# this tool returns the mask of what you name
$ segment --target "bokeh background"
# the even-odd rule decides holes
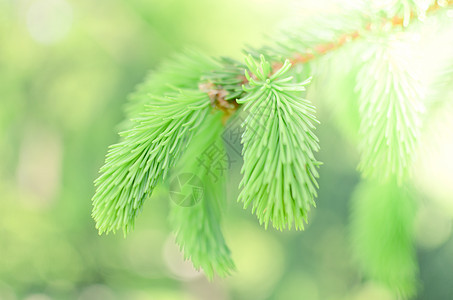
[[[0,0],[0,299],[288,299],[326,299],[381,300],[394,299],[391,293],[378,284],[364,280],[351,258],[348,232],[349,198],[360,177],[355,169],[359,158],[356,147],[326,107],[319,107],[321,150],[318,158],[324,162],[321,172],[318,206],[304,232],[280,232],[260,227],[255,217],[236,203],[240,161],[230,170],[229,201],[223,225],[238,271],[227,279],[216,279],[210,283],[183,260],[167,224],[168,195],[165,187],[158,189],[146,204],[133,232],[126,239],[121,235],[98,236],[91,218],[91,198],[94,192],[93,182],[103,161],[107,146],[117,140],[117,124],[123,119],[123,108],[128,95],[147,73],[165,59],[187,47],[196,48],[209,54],[240,57],[243,45],[262,46],[265,35],[295,18],[302,18],[330,8],[327,1],[262,0],[90,0]],[[427,151],[416,179],[421,203],[416,223],[417,256],[420,266],[421,290],[418,299],[453,299],[452,185],[453,179],[452,110],[439,112],[426,137],[429,144],[444,141],[435,153]]]

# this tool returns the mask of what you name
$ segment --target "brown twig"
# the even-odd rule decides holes
[[[302,53],[296,53],[290,60],[291,64],[306,63],[341,47],[346,44],[359,38],[362,36],[361,32],[370,32],[379,28],[388,27],[393,29],[401,27],[405,27],[404,18],[396,16],[391,19],[387,19],[378,24],[368,23],[362,30],[358,30],[341,35],[337,40],[327,43],[318,45],[307,49]],[[228,101],[224,99],[228,92],[222,89],[217,89],[215,85],[211,83],[200,84],[200,90],[207,92],[211,100],[212,106],[225,112],[224,123],[236,111],[239,106],[235,101]],[[426,14],[435,12],[440,9],[453,5],[453,0],[438,0],[426,10]],[[281,68],[282,64],[283,63],[277,62],[272,65],[272,70],[274,72]],[[409,20],[412,20],[418,17],[416,13],[412,11]],[[249,83],[245,76],[241,76],[243,84]]]
[[[226,90],[220,89],[216,89],[216,86],[212,83],[208,82],[199,84],[200,91],[206,92],[210,99],[212,107],[223,111],[224,115],[222,119],[224,125],[229,118],[237,109],[240,105],[235,101],[230,101],[224,100],[228,93]]]

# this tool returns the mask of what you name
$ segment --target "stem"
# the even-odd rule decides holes
[[[386,27],[391,29],[408,27],[408,24],[404,24],[404,18],[396,16],[390,19],[385,19],[378,24],[368,23],[363,29],[344,34],[332,42],[317,45],[311,48],[307,48],[303,53],[297,53],[290,59],[291,65],[299,64],[299,63],[303,64],[313,60],[333,51],[352,41],[356,40],[363,36],[363,32],[369,32]],[[223,123],[225,124],[228,119],[240,106],[235,100],[231,101],[224,100],[228,92],[222,89],[218,89],[215,85],[202,84],[199,89],[205,92],[210,96],[212,106],[225,112]],[[426,14],[431,14],[436,11],[453,5],[453,0],[438,0],[425,11]],[[281,62],[277,62],[272,65],[273,72],[277,71],[283,65]],[[412,11],[409,20],[411,21],[417,18],[418,14]],[[248,80],[243,75],[243,84],[247,84]]]

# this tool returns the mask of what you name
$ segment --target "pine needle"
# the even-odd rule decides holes
[[[384,185],[375,181],[364,181],[357,187],[352,198],[351,228],[352,244],[355,258],[368,278],[382,283],[403,298],[409,298],[415,294],[416,290],[418,272],[413,241],[413,226],[416,210],[415,201],[409,196],[405,190],[398,186],[395,178]]]
[[[357,75],[356,89],[359,93],[359,106],[361,121],[360,128],[361,142],[360,146],[361,158],[359,169],[364,175],[386,180],[395,175],[400,182],[410,174],[410,169],[414,160],[421,124],[421,115],[424,111],[424,106],[422,101],[423,93],[419,82],[406,68],[402,57],[395,57],[389,44],[372,44],[362,59],[364,63]]]
[[[311,205],[315,205],[314,198],[317,194],[317,168],[320,164],[315,158],[313,153],[319,150],[318,139],[313,133],[314,125],[317,121],[314,115],[314,107],[306,100],[301,98],[300,95],[308,81],[301,83],[291,83],[292,78],[284,76],[291,66],[288,61],[272,75],[270,63],[262,56],[259,66],[250,55],[247,60],[247,65],[251,74],[245,72],[250,85],[243,88],[248,94],[237,103],[245,103],[244,110],[249,113],[243,124],[245,130],[242,137],[244,164],[241,171],[244,176],[239,186],[243,188],[238,199],[243,202],[245,208],[251,205],[259,220],[267,227],[270,220],[277,229],[291,228],[294,224],[295,229],[303,229]]]
[[[149,96],[149,101],[145,112],[135,120],[136,126],[132,129],[121,133],[123,140],[119,143],[111,147],[107,155],[105,164],[101,169],[101,175],[95,182],[97,189],[93,199],[93,216],[100,233],[114,231],[122,228],[125,234],[133,228],[135,219],[145,200],[150,197],[159,179],[165,176],[167,172],[176,162],[182,152],[194,134],[194,130],[199,127],[210,110],[209,103],[209,97],[204,93],[197,90],[182,90],[166,97]]]
[[[190,259],[196,269],[201,268],[210,280],[215,273],[222,277],[229,275],[235,268],[230,253],[223,236],[220,225],[226,199],[225,172],[227,172],[227,159],[221,137],[223,129],[221,121],[222,113],[218,112],[214,115],[210,115],[205,122],[199,132],[195,137],[175,168],[175,178],[184,174],[189,174],[197,178],[197,182],[203,186],[194,186],[186,196],[195,198],[200,197],[194,204],[187,207],[173,203],[171,207],[170,222],[176,234],[176,240],[184,254],[186,259]]]

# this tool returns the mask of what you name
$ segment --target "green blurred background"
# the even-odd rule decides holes
[[[240,58],[243,45],[261,46],[267,33],[287,23],[289,17],[303,17],[329,8],[324,0],[314,3],[310,1],[246,0],[158,0],[0,0],[0,191],[0,299],[309,299],[374,299],[379,300],[394,299],[388,291],[376,283],[364,281],[351,258],[348,234],[349,198],[359,179],[356,169],[358,158],[356,148],[338,127],[328,109],[319,108],[321,148],[319,159],[324,162],[321,172],[318,206],[304,232],[280,232],[260,227],[255,217],[235,203],[239,178],[239,163],[230,171],[229,202],[223,227],[238,269],[229,279],[216,279],[211,284],[187,262],[183,261],[167,225],[168,197],[164,187],[156,191],[145,207],[136,224],[136,230],[125,239],[120,235],[98,236],[91,218],[91,198],[94,192],[93,182],[104,159],[107,147],[117,140],[117,124],[122,120],[125,100],[149,70],[165,59],[187,47],[193,47],[212,55],[226,55]],[[444,162],[453,151],[452,145],[447,143],[443,156],[433,155],[417,178],[423,199],[417,220],[417,242],[422,286],[419,299],[453,299],[453,241],[451,234],[452,165]],[[434,127],[436,134],[453,141],[451,131],[440,132]],[[439,120],[450,120],[451,111]]]

